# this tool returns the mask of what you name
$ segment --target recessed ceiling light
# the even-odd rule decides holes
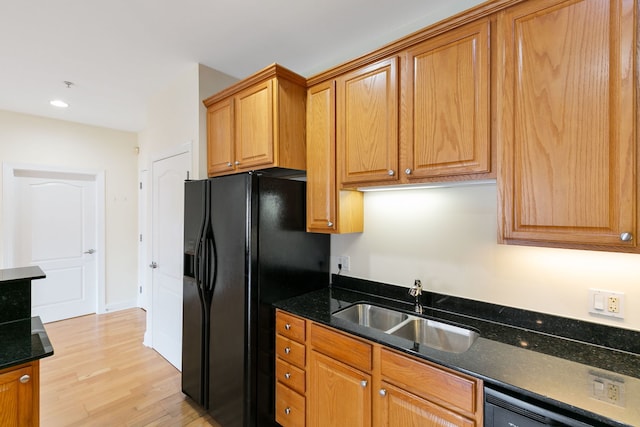
[[[51,100],[50,103],[53,106],[60,108],[65,108],[69,107],[69,104],[61,100],[57,99],[58,100]]]

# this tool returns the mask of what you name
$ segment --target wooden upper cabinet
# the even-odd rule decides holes
[[[631,0],[538,0],[521,3],[500,13],[498,17],[499,66],[497,105],[500,151],[498,184],[501,236],[504,240],[569,245],[587,245],[591,248],[633,250],[637,244],[637,153],[635,108],[636,90],[635,2]]]
[[[399,98],[398,69],[398,60],[395,56],[343,74],[336,79],[337,149],[337,163],[342,186],[356,187],[358,183],[394,181],[398,181],[398,102]]]
[[[272,165],[274,161],[274,123],[275,119],[274,112],[274,100],[273,86],[278,84],[274,78],[253,86],[241,92],[235,96],[235,161],[239,169],[256,168],[265,165]]]
[[[208,175],[210,176],[232,172],[234,168],[233,162],[235,157],[234,148],[234,117],[233,98],[228,98],[217,103],[208,108],[207,113],[208,143],[207,142],[208,156]]]
[[[213,176],[274,167],[304,170],[306,166],[305,114],[306,90],[306,79],[276,64],[274,64],[203,101],[207,109],[207,145],[208,175]]]
[[[486,18],[459,27],[427,40],[408,49],[404,54],[402,94],[403,100],[402,120],[403,168],[402,172],[409,181],[422,178],[490,172],[490,141],[489,48],[490,20]]]
[[[314,86],[308,89],[307,98],[307,230],[311,232],[328,233],[350,233],[363,231],[363,194],[357,191],[340,191],[336,178],[336,133],[335,100],[335,82],[331,80]]]

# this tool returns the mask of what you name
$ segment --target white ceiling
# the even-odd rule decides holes
[[[0,8],[0,109],[25,113],[129,131],[144,130],[148,100],[197,62],[241,79],[274,62],[307,77],[363,54],[439,20],[480,3],[484,0],[132,0],[1,0]],[[61,111],[48,104],[53,98],[65,99],[71,106]],[[75,84],[68,89],[63,81],[70,81]]]

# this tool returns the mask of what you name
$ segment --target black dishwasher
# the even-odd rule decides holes
[[[498,391],[493,388],[485,387],[484,424],[485,427],[531,427],[554,426],[585,427],[600,426],[604,425],[591,420],[587,420],[577,415],[566,412],[556,408],[551,408],[546,405],[523,398],[517,398],[511,395]]]

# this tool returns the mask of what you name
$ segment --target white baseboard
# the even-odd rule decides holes
[[[136,298],[131,300],[112,304],[106,304],[104,313],[106,313],[123,310],[126,309],[138,307]]]

